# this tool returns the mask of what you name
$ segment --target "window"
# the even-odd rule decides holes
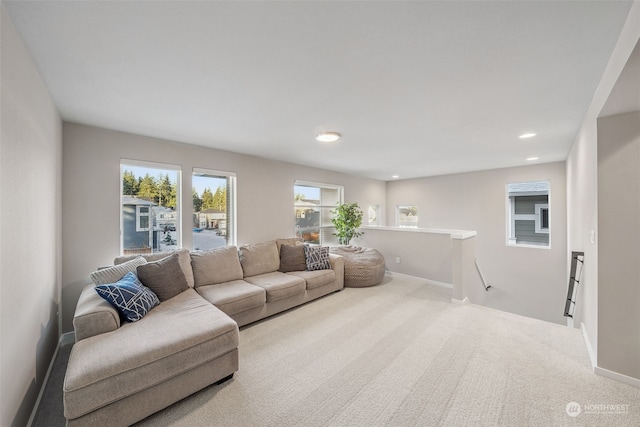
[[[236,244],[236,216],[235,186],[236,178],[235,173],[200,169],[194,169],[192,176],[193,220],[193,250],[206,250]]]
[[[418,228],[418,210],[416,206],[408,205],[397,205],[396,208],[396,222],[398,227],[405,227]]]
[[[370,225],[379,225],[378,218],[379,205],[370,205],[367,210],[367,224]]]
[[[512,245],[519,245],[549,247],[550,243],[550,233],[549,198],[550,184],[547,180],[531,182],[511,183],[507,185],[508,233],[507,244]]]
[[[130,160],[121,160],[121,254],[142,254],[160,252],[178,248],[180,244],[179,220],[180,184],[180,166]]]
[[[548,204],[535,204],[536,226],[536,233],[542,233],[549,234],[549,211]]]
[[[150,213],[149,206],[136,205],[136,231],[138,232],[145,231],[149,231],[150,225],[149,227],[150,221],[149,222]]]
[[[331,234],[336,231],[331,221],[332,215],[331,211],[337,207],[337,204],[343,202],[343,187],[338,185],[325,184],[301,181],[295,181],[294,190],[295,232],[297,237],[301,237],[306,242],[312,244],[337,244],[339,239]]]

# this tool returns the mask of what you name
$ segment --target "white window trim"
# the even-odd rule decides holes
[[[380,205],[368,205],[366,215],[367,213],[367,225],[371,226],[375,226],[379,225],[380,221]],[[375,222],[371,222],[370,219],[370,210],[374,210],[375,214]]]
[[[179,165],[172,164],[160,162],[155,162],[122,158],[120,160],[121,169],[123,164],[131,166],[136,166],[155,169],[163,169],[176,171],[181,173],[181,166]]]
[[[518,243],[514,234],[515,232],[515,223],[516,219],[531,219],[535,220],[536,214],[531,215],[515,214],[515,203],[512,203],[512,197],[515,197],[509,191],[509,183],[505,184],[506,199],[505,208],[506,241],[506,245],[512,247],[518,247],[551,250],[551,238],[548,245],[536,245],[528,243]],[[551,186],[550,184],[547,192],[528,192],[517,195],[547,195],[549,202],[551,201]],[[549,229],[546,230],[546,234],[550,234],[549,231],[551,227],[551,220],[549,216]],[[550,203],[544,204],[548,209]],[[550,183],[550,180],[539,180],[542,181],[546,181]]]
[[[310,181],[302,180],[295,180],[293,188],[297,186],[304,186],[329,189],[334,189],[339,191],[339,203],[342,204],[344,203],[344,186],[337,184],[330,184]],[[318,228],[320,231],[320,235],[319,237],[320,241],[319,245],[323,245],[322,236],[321,230],[334,228],[333,224],[329,225],[322,225],[322,221]],[[322,210],[323,209],[334,209],[337,207],[334,205],[325,205],[321,204],[314,207]],[[294,209],[298,207],[307,207],[305,206],[296,204],[294,200]],[[294,229],[294,234],[298,231]]]
[[[194,167],[192,170],[192,175],[206,176],[219,177],[227,177],[229,180],[229,184],[232,188],[231,194],[227,193],[227,201],[231,212],[227,212],[228,220],[231,219],[231,224],[228,228],[228,233],[231,234],[227,236],[227,246],[237,246],[237,177],[235,172],[209,169],[203,168],[198,168]]]
[[[182,176],[182,169],[180,165],[158,162],[154,162],[130,159],[126,158],[120,158],[119,194],[118,199],[122,205],[122,197],[123,165],[145,167],[155,169],[163,169],[177,171],[177,181],[176,186],[177,190],[177,206],[178,220],[176,226],[177,229],[182,230],[182,226],[183,216],[180,211],[183,205]],[[119,220],[120,228],[120,254],[124,254],[123,237],[123,209],[120,205],[120,216]],[[180,230],[178,237],[177,248],[183,248],[183,234]],[[136,209],[136,231],[139,227],[138,218],[138,209]],[[150,248],[153,244],[152,233],[150,233],[149,242]],[[150,216],[150,222],[149,227],[153,227],[152,219]]]
[[[211,176],[218,177],[223,176],[236,178],[236,172],[217,170],[201,168],[193,168],[192,173],[192,175]]]
[[[341,203],[343,203],[344,186],[337,184],[330,184],[310,181],[300,180],[295,180],[294,186],[302,186],[319,187],[324,188],[335,189],[340,190],[340,195]]]
[[[402,228],[418,228],[419,215],[419,210],[417,205],[413,204],[399,204],[401,205],[396,205],[395,214],[396,218],[395,222],[397,227]],[[418,221],[416,221],[415,225],[400,225],[400,208],[402,207],[415,207],[418,214],[418,215],[415,216],[418,218]]]

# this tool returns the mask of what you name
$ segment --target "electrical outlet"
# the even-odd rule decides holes
[[[400,258],[401,257],[396,257],[396,263],[399,264],[401,263]]]
[[[596,231],[592,230],[590,232],[590,240],[592,244],[595,244],[595,232]]]

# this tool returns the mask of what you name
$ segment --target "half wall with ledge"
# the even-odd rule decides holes
[[[476,231],[466,230],[436,229],[381,226],[366,226],[360,228],[365,234],[352,243],[361,246],[374,248],[384,255],[387,270],[394,273],[404,274],[425,279],[438,284],[453,288],[452,297],[454,302],[466,302],[470,300],[475,300],[473,296],[476,291],[484,291],[481,281],[476,269]]]

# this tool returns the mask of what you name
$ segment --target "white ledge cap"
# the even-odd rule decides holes
[[[452,239],[461,240],[472,238],[477,236],[477,232],[470,230],[437,229],[421,228],[387,226],[364,226],[360,229],[367,230],[396,231],[405,232],[436,234],[448,234]]]

